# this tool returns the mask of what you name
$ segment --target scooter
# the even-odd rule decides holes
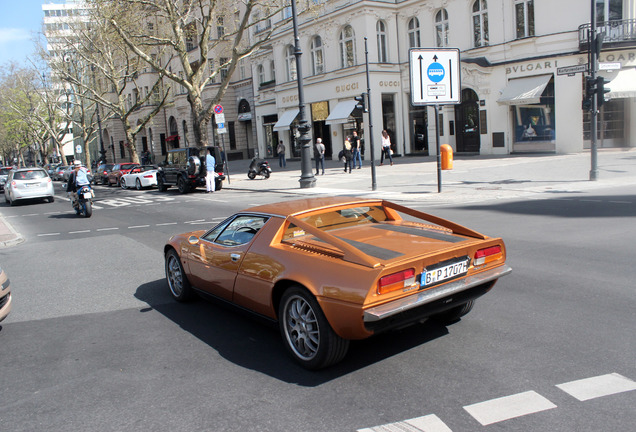
[[[90,218],[92,214],[92,208],[94,193],[92,189],[89,185],[84,185],[78,188],[77,195],[77,207],[73,206],[77,214],[78,215],[82,215],[87,218]]]
[[[268,161],[254,157],[251,162],[247,174],[249,179],[254,179],[258,175],[262,176],[264,179],[268,179],[272,171]]]

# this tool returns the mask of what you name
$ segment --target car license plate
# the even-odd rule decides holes
[[[460,261],[456,261],[433,269],[424,271],[421,275],[420,286],[427,286],[441,282],[467,273],[469,260],[466,258]]]

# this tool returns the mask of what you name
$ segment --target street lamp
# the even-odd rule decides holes
[[[306,118],[305,111],[302,68],[300,59],[302,55],[298,33],[297,14],[296,0],[291,1],[293,27],[295,44],[295,49],[294,53],[296,64],[297,79],[298,87],[299,113],[299,123],[298,130],[300,133],[299,141],[301,149],[301,177],[299,181],[301,188],[308,188],[315,187],[316,180],[313,174],[313,170],[311,166],[311,153],[310,138],[308,133],[311,127]]]

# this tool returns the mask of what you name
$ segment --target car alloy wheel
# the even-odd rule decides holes
[[[121,178],[119,181],[119,184],[122,189],[127,189],[127,188],[126,184],[125,179]]]
[[[136,188],[137,190],[141,190],[142,189],[142,185],[141,184],[140,179],[137,178],[136,181]]]
[[[294,287],[287,290],[283,295],[279,312],[280,330],[287,349],[302,366],[308,369],[320,369],[340,361],[346,354],[350,342],[335,334],[328,322],[314,297],[304,289],[299,287]]]
[[[172,295],[176,300],[181,302],[186,301],[191,297],[192,290],[189,282],[185,274],[178,255],[174,249],[170,249],[165,256],[165,266],[166,278]]]
[[[188,191],[188,185],[186,181],[183,177],[184,176],[179,176],[177,180],[177,188],[180,194],[186,194]]]

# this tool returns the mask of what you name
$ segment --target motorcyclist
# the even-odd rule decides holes
[[[77,190],[83,186],[89,185],[88,174],[86,168],[82,166],[81,161],[75,160],[73,163],[74,168],[71,172],[67,184],[67,193],[71,201],[74,208],[78,210]]]

